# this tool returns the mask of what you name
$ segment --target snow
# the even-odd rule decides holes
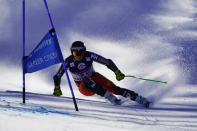
[[[126,102],[121,105],[113,105],[107,102],[102,98],[98,96],[87,97],[80,94],[73,81],[72,83],[79,109],[79,113],[75,111],[71,96],[65,76],[63,76],[61,85],[63,96],[58,97],[52,96],[53,88],[53,84],[52,77],[57,71],[59,64],[35,73],[26,74],[26,104],[22,104],[22,77],[21,56],[15,53],[9,53],[10,59],[5,59],[1,52],[0,73],[1,71],[0,79],[1,83],[0,88],[0,131],[80,131],[128,131],[132,130],[139,131],[191,131],[197,131],[197,87],[196,82],[197,66],[196,57],[197,53],[196,40],[196,15],[197,11],[196,7],[197,3],[193,0],[152,0],[148,1],[126,0],[118,0],[112,4],[108,1],[102,0],[93,2],[88,0],[79,4],[82,8],[78,9],[77,0],[69,3],[65,3],[61,1],[57,1],[47,0],[50,8],[64,57],[70,54],[69,47],[71,42],[77,40],[83,40],[88,49],[113,60],[123,73],[140,77],[165,81],[169,81],[167,85],[159,83],[148,82],[131,78],[126,78],[120,82],[116,81],[114,73],[104,66],[94,62],[95,69],[119,86],[130,89],[152,100],[154,104],[148,109],[145,108],[133,101],[123,99],[123,97],[117,96]],[[43,17],[43,6],[37,1],[28,1],[28,18],[29,20],[27,36],[27,52],[31,51],[35,43],[39,41],[41,37],[41,33],[45,32],[46,16]],[[0,34],[4,34],[6,37],[0,37],[1,47],[1,51],[6,51],[4,42],[14,46],[15,41],[8,41],[13,39],[20,43],[22,39],[16,38],[9,33],[15,26],[19,31],[21,28],[17,23],[8,21],[11,18],[20,19],[13,16],[21,13],[14,13],[12,9],[14,7],[20,12],[21,8],[15,6],[22,3],[11,1],[4,1],[0,0],[0,14],[2,14],[0,22]],[[33,23],[41,24],[39,31]],[[34,18],[39,17],[40,23],[34,21]],[[29,32],[33,32],[30,38]],[[3,9],[6,13],[1,13]]]
[[[24,130],[46,130],[50,131],[57,130],[70,130],[74,131],[81,130],[118,130],[125,131],[129,130],[134,129],[138,131],[145,130],[151,130],[155,131],[159,129],[164,130],[196,130],[197,124],[196,125],[197,120],[195,104],[197,101],[192,100],[197,96],[188,99],[184,96],[177,96],[166,100],[161,103],[155,105],[149,109],[146,109],[129,100],[122,105],[112,105],[106,102],[96,101],[81,99],[77,99],[78,104],[80,112],[75,111],[73,106],[72,99],[67,97],[55,97],[51,95],[32,93],[26,93],[27,99],[26,104],[21,104],[21,92],[17,91],[0,91],[1,98],[0,105],[1,118],[0,123],[0,130],[13,130],[19,131]],[[10,126],[6,126],[8,121]],[[190,94],[192,92],[186,92]]]

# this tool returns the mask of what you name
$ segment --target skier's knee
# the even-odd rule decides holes
[[[85,87],[89,89],[93,92],[101,96],[105,96],[104,95],[106,91],[104,88],[101,88],[103,87],[93,81],[91,81],[91,80],[86,78],[85,80],[84,78],[84,81]]]

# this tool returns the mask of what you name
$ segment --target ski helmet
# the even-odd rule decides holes
[[[71,48],[70,47],[71,53],[72,55],[74,51],[78,51],[78,52],[82,51],[86,51],[86,48],[83,42],[81,41],[75,41],[74,43],[73,41]]]

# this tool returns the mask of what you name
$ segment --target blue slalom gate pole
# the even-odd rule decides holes
[[[79,111],[78,108],[77,104],[73,90],[72,85],[70,81],[70,80],[67,70],[63,57],[62,55],[62,62],[65,72],[69,85],[70,90],[72,95],[73,101],[75,108],[76,111]],[[48,1],[44,0],[44,2],[48,15],[50,22],[51,25],[53,29],[55,29],[54,26],[50,13],[48,7],[47,2]],[[55,34],[56,36],[56,32],[54,32]]]
[[[72,87],[72,84],[71,84],[69,76],[67,70],[66,66],[63,60],[62,64],[63,64],[66,75],[69,85],[72,96],[74,104],[76,111],[79,111],[76,100],[74,94]]]
[[[45,0],[44,1],[44,2],[48,15],[50,22],[51,25],[53,29],[55,29],[54,26],[50,13],[48,7],[47,1]]]
[[[22,63],[23,77],[23,103],[25,103],[25,78],[24,65],[23,59],[25,56],[25,0],[22,1],[23,11],[22,10],[23,14],[23,52]]]

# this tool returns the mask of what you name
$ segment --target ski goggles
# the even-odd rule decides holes
[[[78,50],[80,51],[75,50],[71,52],[73,53],[71,54],[75,57],[78,56],[82,56],[84,52],[85,51]]]

